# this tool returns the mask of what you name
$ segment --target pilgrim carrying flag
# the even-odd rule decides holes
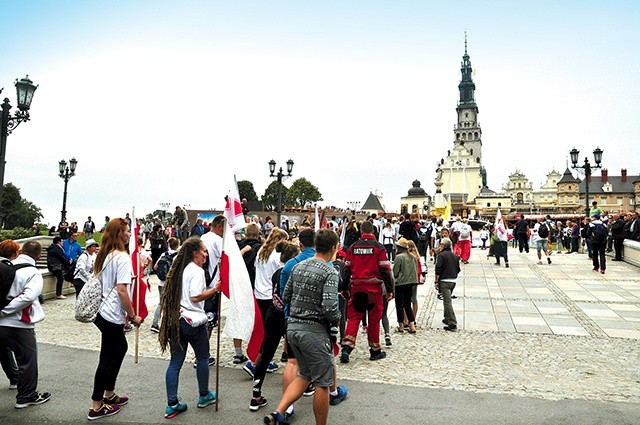
[[[248,272],[231,228],[228,224],[224,224],[223,243],[220,270],[220,277],[222,281],[222,292],[229,300],[226,321],[223,334],[228,337],[248,341],[247,354],[250,359],[255,362],[259,353],[264,335],[264,331],[261,314],[255,298]]]
[[[148,310],[146,304],[146,294],[147,284],[143,279],[144,269],[141,265],[140,254],[140,248],[138,244],[138,240],[140,229],[136,223],[135,212],[135,208],[134,206],[131,216],[131,220],[133,228],[131,229],[131,236],[129,242],[129,252],[131,256],[133,273],[134,273],[135,279],[132,292],[130,292],[132,300],[132,304],[135,315],[139,316],[144,320],[148,315]]]
[[[226,198],[226,203],[224,212],[224,216],[227,220],[232,231],[236,232],[246,227],[246,222],[244,217],[235,174],[234,174],[234,183],[229,195]]]

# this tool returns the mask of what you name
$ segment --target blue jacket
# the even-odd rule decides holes
[[[83,250],[78,241],[72,242],[68,239],[63,239],[63,250],[67,261],[75,262],[80,255],[82,254]]]

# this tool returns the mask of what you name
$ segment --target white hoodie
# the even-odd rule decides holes
[[[16,265],[21,264],[30,264],[35,267],[26,267],[16,270],[14,281],[8,294],[8,298],[12,298],[8,305],[0,312],[0,326],[31,329],[35,328],[35,324],[45,319],[44,312],[38,300],[43,288],[43,279],[41,273],[35,266],[36,263],[34,259],[22,253],[17,259],[12,262]]]

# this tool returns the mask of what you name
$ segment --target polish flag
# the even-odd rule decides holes
[[[227,337],[248,341],[247,354],[251,361],[255,362],[259,353],[264,335],[264,331],[261,314],[255,298],[248,272],[231,228],[228,224],[225,224],[223,236],[222,251],[220,270],[220,277],[222,281],[222,292],[229,300],[225,327],[222,333]]]
[[[135,207],[134,207],[131,215],[132,225],[131,234],[129,242],[129,252],[131,256],[133,273],[136,277],[134,282],[132,291],[130,291],[133,309],[136,315],[141,317],[144,320],[148,315],[148,310],[146,304],[146,298],[147,282],[144,281],[143,276],[144,270],[141,266],[140,254],[140,248],[138,244],[138,240],[140,229],[136,222],[135,213]]]
[[[236,232],[246,227],[246,222],[244,217],[235,174],[234,174],[234,183],[229,195],[226,199],[226,203],[224,211],[224,216],[227,220],[232,231]]]

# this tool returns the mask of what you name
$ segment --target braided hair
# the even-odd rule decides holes
[[[193,261],[195,253],[203,249],[204,245],[199,237],[190,237],[181,246],[175,258],[167,275],[160,303],[162,316],[160,330],[158,338],[162,352],[165,353],[168,344],[172,353],[180,347],[180,316],[183,276],[184,269]]]

